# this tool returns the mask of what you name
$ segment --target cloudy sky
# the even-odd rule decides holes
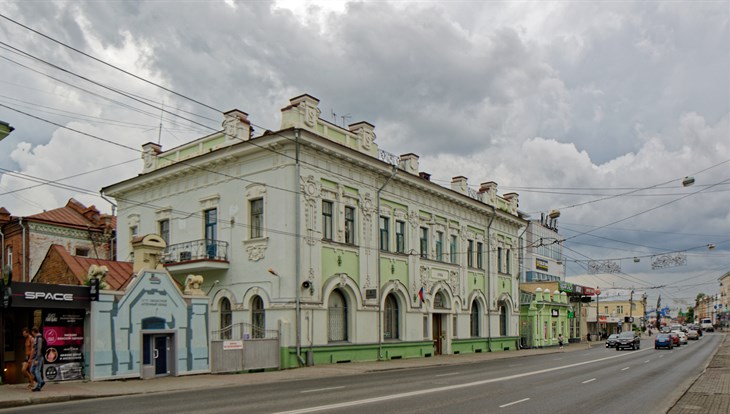
[[[726,1],[617,2],[375,1],[332,2],[276,1],[24,1],[0,1],[0,118],[17,129],[0,144],[0,203],[14,215],[27,215],[62,206],[72,197],[109,213],[110,205],[96,195],[100,188],[141,172],[138,148],[145,142],[160,140],[166,149],[221,128],[221,112],[236,108],[247,112],[258,131],[279,129],[280,110],[293,97],[306,92],[320,99],[321,117],[340,124],[367,121],[375,125],[379,147],[395,154],[418,153],[422,170],[447,187],[452,176],[465,175],[473,187],[484,181],[497,181],[500,195],[512,191],[520,193],[520,209],[536,217],[551,209],[560,209],[568,275],[591,285],[647,290],[650,305],[661,295],[663,302],[685,307],[700,293],[717,294],[719,277],[730,269],[730,7]],[[607,261],[621,267],[621,273],[585,276],[588,260]],[[686,265],[652,270],[652,255],[684,256]],[[55,40],[177,93],[172,93],[89,58]],[[682,187],[684,176],[695,177],[694,186]]]

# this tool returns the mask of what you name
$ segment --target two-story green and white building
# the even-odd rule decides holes
[[[281,129],[254,137],[246,113],[237,110],[226,112],[222,131],[165,151],[156,143],[143,145],[144,168],[140,176],[105,187],[103,193],[118,200],[118,258],[129,259],[132,237],[155,232],[169,243],[164,256],[165,268],[181,282],[190,274],[204,275],[202,290],[210,295],[212,339],[250,339],[266,329],[280,331],[281,368],[293,367],[301,364],[417,357],[456,353],[513,350],[518,346],[519,295],[518,236],[527,223],[517,212],[518,194],[498,196],[495,182],[482,183],[477,190],[470,188],[465,177],[454,177],[449,189],[430,181],[428,174],[419,171],[419,157],[413,153],[397,157],[378,149],[373,125],[360,121],[346,129],[321,119],[317,98],[302,94],[283,108]],[[251,327],[243,330],[230,329],[241,324]]]

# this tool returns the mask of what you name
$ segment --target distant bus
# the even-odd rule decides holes
[[[714,327],[711,318],[702,318],[700,324],[701,329],[707,332],[714,332]]]

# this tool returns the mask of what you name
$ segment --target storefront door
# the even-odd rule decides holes
[[[434,345],[434,355],[442,355],[442,342],[443,337],[442,326],[442,314],[433,313],[432,316],[432,337]]]
[[[171,359],[174,353],[171,347],[173,342],[173,335],[168,333],[143,333],[143,378],[147,378],[154,377],[171,375]]]

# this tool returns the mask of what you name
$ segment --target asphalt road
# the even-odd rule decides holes
[[[473,364],[398,370],[351,376],[274,383],[251,386],[235,386],[183,392],[136,395],[17,408],[0,412],[35,413],[134,413],[138,414],[195,413],[327,413],[569,413],[664,413],[702,370],[720,342],[720,337],[711,334],[674,350],[653,350],[653,338],[645,338],[639,351],[596,348],[580,351],[487,361]]]

